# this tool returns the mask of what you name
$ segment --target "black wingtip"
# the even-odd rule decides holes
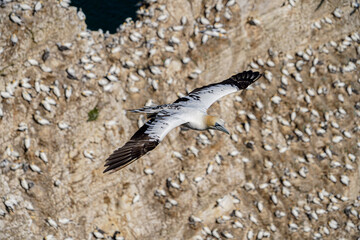
[[[152,139],[147,135],[142,134],[140,133],[148,126],[146,125],[139,129],[130,140],[122,147],[114,151],[106,160],[104,166],[106,169],[102,172],[104,173],[108,172],[112,173],[117,171],[125,167],[138,159],[144,155],[148,152],[154,149],[160,142],[160,141]],[[139,134],[141,134],[139,139],[137,138]]]
[[[108,163],[106,159],[106,164],[105,162],[104,167],[106,167],[104,171],[102,172],[105,173],[111,170],[112,169],[109,162]]]
[[[104,174],[110,171],[110,170],[108,166],[103,172],[103,174]],[[110,172],[110,173],[111,173],[112,172]]]
[[[107,166],[107,167],[103,172],[103,174],[107,174],[105,173],[111,174],[115,172],[116,172],[113,168],[112,166]],[[106,167],[106,166],[107,165],[103,166]]]
[[[260,72],[254,72],[251,70],[247,71],[244,71],[233,76],[237,81],[248,81],[252,83],[259,79],[262,75]]]
[[[262,74],[258,72],[254,72],[250,70],[248,71],[244,71],[235,75],[234,75],[229,79],[225,82],[228,82],[233,85],[237,85],[235,86],[239,89],[246,89],[249,85],[253,83],[257,80],[262,76]]]

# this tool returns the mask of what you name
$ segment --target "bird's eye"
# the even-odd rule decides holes
[[[220,124],[216,122],[215,125],[215,127],[220,126]]]

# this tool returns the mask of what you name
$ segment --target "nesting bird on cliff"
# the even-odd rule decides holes
[[[194,130],[203,130],[212,129],[221,131],[229,134],[224,125],[224,121],[218,117],[208,115],[207,110],[214,102],[224,96],[246,88],[262,76],[259,72],[245,71],[219,83],[211,84],[194,90],[184,97],[177,99],[174,103],[131,110],[132,112],[141,113],[146,113],[150,119],[138,130],[124,146],[118,149],[111,154],[106,161],[104,172],[120,170],[156,147],[162,141],[169,131],[176,127],[181,125]]]

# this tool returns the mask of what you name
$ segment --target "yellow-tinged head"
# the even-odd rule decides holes
[[[206,117],[205,115],[205,122],[208,129],[212,129],[221,131],[226,133],[229,134],[228,130],[224,127],[225,123],[224,120],[220,119],[219,117],[207,115]]]

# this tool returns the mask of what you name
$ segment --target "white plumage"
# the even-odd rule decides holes
[[[207,115],[207,109],[217,100],[224,96],[246,88],[262,76],[259,72],[246,71],[235,75],[230,78],[219,83],[208,85],[194,90],[186,96],[177,99],[174,103],[132,110],[132,112],[141,113],[146,113],[150,119],[137,131],[125,145],[112,153],[106,161],[105,166],[107,167],[104,172],[111,171],[116,171],[126,166],[155,148],[173,128],[181,125],[190,129],[199,130],[213,129],[229,133],[224,126],[224,121],[218,117]]]

